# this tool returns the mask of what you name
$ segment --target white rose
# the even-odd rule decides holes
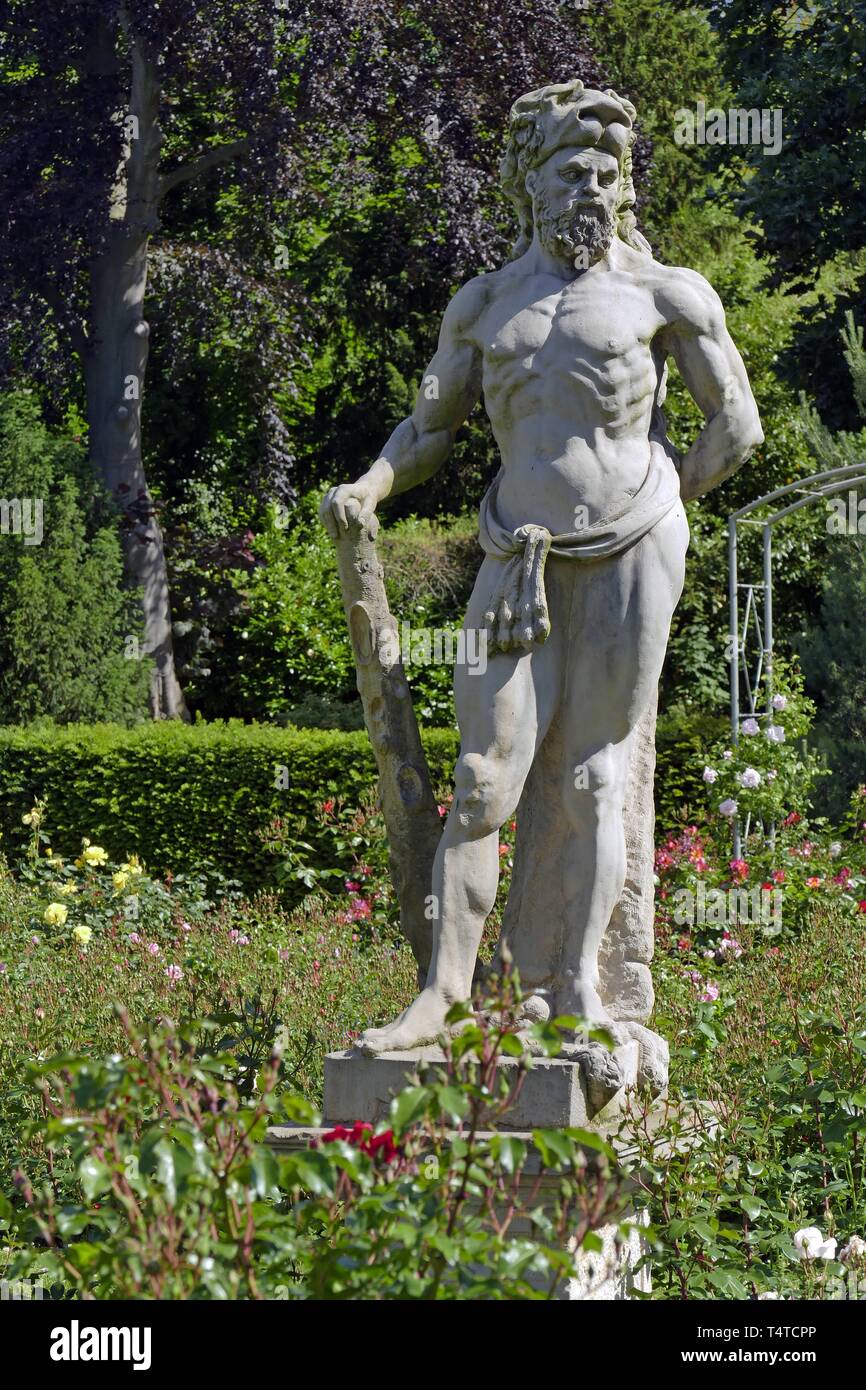
[[[855,1234],[850,1236],[839,1252],[839,1259],[844,1263],[861,1259],[866,1255],[866,1242],[859,1236]]]
[[[818,1228],[810,1227],[801,1229],[794,1234],[793,1241],[801,1260],[808,1261],[819,1259],[831,1260],[835,1258],[837,1242],[834,1238],[824,1239],[822,1233]]]

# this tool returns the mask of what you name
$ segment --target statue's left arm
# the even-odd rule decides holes
[[[675,360],[688,390],[706,418],[706,424],[680,462],[681,495],[684,501],[700,496],[724,481],[742,466],[764,438],[757,409],[742,359],[727,330],[723,307],[715,291],[698,273],[684,270],[674,270],[664,295],[666,312],[671,316],[662,334],[663,346]]]

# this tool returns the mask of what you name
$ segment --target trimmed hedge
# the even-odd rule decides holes
[[[258,836],[275,817],[298,827],[298,837],[316,845],[315,811],[326,797],[340,797],[352,808],[376,785],[375,763],[366,733],[288,728],[234,721],[187,725],[166,721],[127,729],[113,724],[0,728],[0,827],[7,856],[26,844],[29,833],[21,818],[38,797],[47,802],[46,823],[53,848],[63,855],[78,854],[83,834],[105,847],[114,859],[136,851],[150,868],[160,871],[191,872],[206,862],[250,889],[274,885],[275,861]],[[422,736],[435,786],[450,782],[458,744],[456,730],[430,730]],[[288,768],[288,787],[281,791],[275,784],[279,767]]]
[[[13,855],[26,844],[30,832],[21,819],[39,797],[47,802],[46,824],[54,849],[64,855],[78,854],[83,834],[104,846],[116,860],[133,851],[156,871],[191,872],[207,863],[251,889],[274,885],[276,861],[264,847],[259,834],[278,816],[302,839],[318,847],[316,814],[323,799],[339,796],[352,809],[375,787],[375,765],[366,732],[291,728],[233,721],[186,725],[167,721],[128,728],[111,724],[0,728],[0,827],[4,852]],[[661,719],[658,727],[657,818],[660,830],[667,830],[685,814],[698,815],[705,801],[701,780],[702,748],[725,721]],[[449,786],[458,749],[457,730],[432,729],[422,735],[435,787]],[[278,768],[287,768],[289,786],[284,791],[276,785]],[[333,852],[322,842],[322,856]]]

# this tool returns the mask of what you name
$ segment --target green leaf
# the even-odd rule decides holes
[[[110,1171],[106,1164],[92,1155],[87,1155],[80,1163],[78,1169],[78,1176],[85,1194],[90,1201],[107,1190],[110,1185]]]
[[[544,1130],[534,1130],[532,1136],[534,1144],[538,1149],[545,1167],[555,1167],[562,1163],[569,1164],[574,1158],[574,1145],[565,1132],[545,1128]]]
[[[431,1088],[422,1086],[406,1088],[391,1100],[389,1111],[392,1126],[400,1134],[424,1113],[430,1101],[432,1093]]]
[[[294,1154],[283,1160],[281,1167],[281,1187],[292,1189],[296,1187],[318,1196],[330,1195],[334,1188],[336,1176],[335,1171],[330,1161],[323,1152],[310,1149],[301,1154]]]
[[[156,1161],[155,1176],[164,1188],[166,1199],[169,1205],[174,1206],[177,1199],[177,1152],[175,1148],[167,1139],[163,1138],[154,1146],[153,1154]]]
[[[511,1135],[499,1132],[492,1136],[490,1143],[491,1153],[499,1163],[506,1174],[511,1175],[521,1166],[525,1159],[526,1153],[526,1146],[525,1142]]]
[[[264,1199],[277,1184],[279,1173],[279,1167],[274,1154],[264,1145],[257,1148],[250,1161],[250,1172],[253,1188],[257,1196]]]
[[[433,1093],[438,1101],[441,1110],[455,1119],[462,1119],[467,1113],[470,1107],[469,1099],[464,1092],[453,1086],[441,1085],[433,1088]]]
[[[709,1283],[726,1297],[742,1300],[748,1298],[749,1291],[739,1276],[739,1272],[730,1268],[709,1269],[706,1276]]]
[[[753,1195],[747,1195],[739,1198],[739,1204],[750,1220],[755,1221],[761,1213],[766,1210],[765,1202]]]

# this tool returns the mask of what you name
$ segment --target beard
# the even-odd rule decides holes
[[[558,257],[574,263],[578,252],[584,252],[589,264],[593,264],[603,256],[609,248],[616,231],[616,220],[613,212],[591,209],[570,208],[554,214],[546,201],[539,199],[535,208],[539,239],[545,250]]]

